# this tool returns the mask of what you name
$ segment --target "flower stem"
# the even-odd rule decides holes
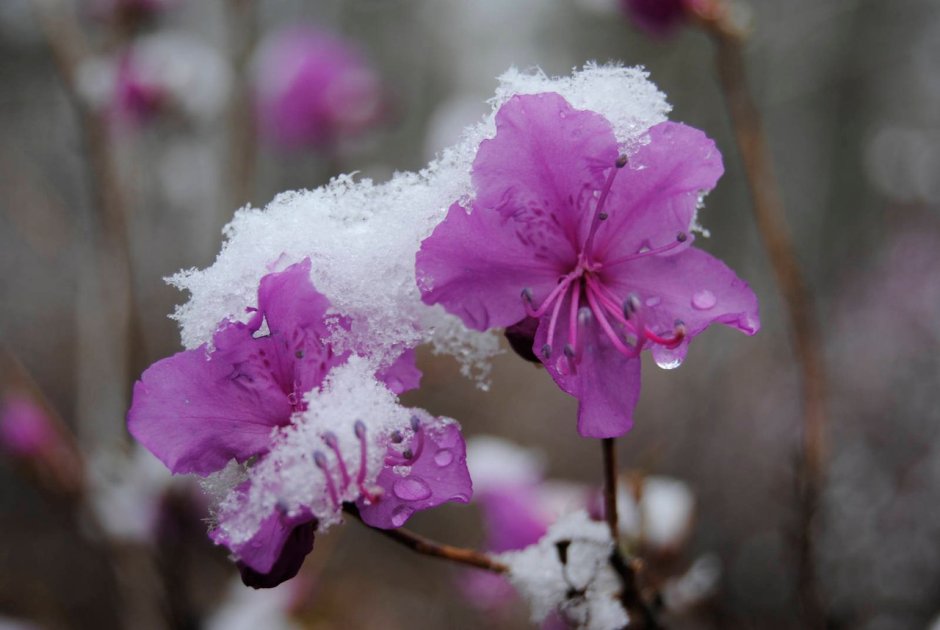
[[[354,504],[346,503],[343,510],[371,529],[401,544],[418,553],[485,570],[500,574],[508,572],[508,566],[481,552],[471,549],[442,544],[408,530],[400,528],[387,530],[373,527],[365,523]]]
[[[653,610],[643,597],[639,584],[638,575],[639,562],[630,562],[624,557],[619,544],[619,532],[617,502],[617,472],[615,438],[603,438],[601,442],[603,462],[603,480],[604,514],[615,546],[610,558],[611,566],[620,578],[622,585],[621,600],[631,619],[638,622],[637,627],[646,630],[655,630],[663,627],[659,623]]]
[[[825,616],[818,592],[815,570],[815,540],[814,523],[818,508],[825,458],[824,434],[826,422],[826,382],[821,339],[815,316],[814,301],[796,256],[777,180],[774,173],[758,109],[748,87],[743,51],[744,35],[731,21],[724,0],[714,0],[708,8],[695,16],[701,26],[715,41],[717,70],[749,184],[754,215],[788,311],[794,346],[802,376],[803,400],[803,439],[800,471],[800,527],[799,564],[800,593],[806,627],[823,628]]]

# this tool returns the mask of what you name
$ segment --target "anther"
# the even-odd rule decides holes
[[[398,444],[402,442],[404,438],[400,431],[396,430],[391,433],[390,439],[393,443]]]
[[[315,464],[322,470],[327,471],[328,465],[327,459],[325,455],[322,451],[314,451],[313,456]]]
[[[682,243],[686,241],[688,237],[688,236],[686,232],[679,231],[676,237],[676,240],[680,243]]]
[[[521,292],[521,296],[524,301],[531,304],[533,300],[533,294],[530,288],[523,288]]]
[[[598,215],[598,219],[599,221],[603,221],[607,219],[609,215],[605,212],[600,212]]]
[[[412,415],[410,420],[410,424],[413,431],[417,433],[421,427],[421,423],[420,419],[416,416]]]
[[[357,438],[361,440],[365,439],[366,431],[366,427],[362,420],[357,420],[354,425],[354,432]]]
[[[572,360],[575,356],[576,352],[574,346],[569,343],[564,345],[564,352],[565,356]]]
[[[615,166],[618,168],[623,168],[628,162],[628,157],[626,154],[622,154],[616,159]]]
[[[631,293],[624,302],[623,309],[624,315],[628,320],[637,313],[640,307],[640,301],[638,297],[635,293]]]
[[[334,432],[328,431],[323,434],[322,438],[325,443],[332,449],[336,449],[338,446],[338,439]]]
[[[550,359],[552,352],[552,348],[551,344],[545,343],[541,349],[541,353],[544,359]]]
[[[407,460],[410,460],[415,456],[410,448],[409,449],[405,449],[402,453],[402,457]]]
[[[578,323],[580,326],[584,326],[588,325],[591,321],[592,317],[592,313],[589,307],[585,306],[580,308],[578,312]]]

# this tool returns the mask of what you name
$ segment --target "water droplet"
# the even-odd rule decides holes
[[[658,296],[653,296],[646,299],[645,303],[647,307],[653,307],[658,306],[661,302],[661,298]]]
[[[657,358],[656,361],[657,365],[662,369],[670,370],[677,368],[681,365],[681,360],[677,358],[668,358],[664,357],[662,358]]]
[[[418,501],[429,498],[432,493],[430,486],[421,478],[414,476],[410,476],[405,478],[399,479],[393,484],[393,493],[400,499],[408,501]]]
[[[708,310],[714,307],[717,302],[717,297],[709,290],[705,289],[695,293],[692,298],[692,305],[695,309],[702,310]]]
[[[434,455],[434,460],[437,465],[441,467],[445,467],[452,463],[453,459],[454,459],[453,452],[448,449],[442,449]]]
[[[391,517],[392,524],[396,527],[402,526],[414,512],[414,509],[409,506],[404,505],[400,505],[393,510]]]

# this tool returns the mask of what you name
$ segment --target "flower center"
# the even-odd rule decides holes
[[[575,373],[582,356],[586,328],[596,323],[617,351],[630,358],[636,358],[647,342],[674,348],[681,344],[686,334],[684,323],[677,320],[670,335],[658,334],[650,328],[647,316],[638,297],[632,293],[623,298],[618,297],[603,281],[600,270],[630,261],[667,252],[678,247],[688,239],[684,232],[678,233],[675,241],[658,248],[643,247],[637,252],[611,260],[599,261],[594,257],[594,245],[597,232],[609,215],[605,206],[614,180],[619,170],[627,164],[627,156],[621,155],[611,170],[598,196],[592,217],[588,235],[580,252],[574,269],[560,278],[558,283],[539,306],[535,306],[531,289],[523,288],[521,295],[528,317],[540,318],[550,312],[546,340],[540,351],[543,359],[548,360],[553,354],[555,338],[560,326],[567,325],[568,339],[563,350],[570,372]],[[567,296],[568,303],[567,313],[561,313]]]

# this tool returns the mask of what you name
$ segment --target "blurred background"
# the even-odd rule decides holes
[[[699,218],[713,235],[697,244],[719,256],[752,285],[761,300],[762,330],[754,339],[714,328],[697,339],[683,367],[667,372],[647,363],[635,429],[619,442],[620,465],[635,480],[651,474],[680,480],[694,499],[694,515],[664,550],[641,545],[653,570],[680,579],[696,559],[708,558],[709,581],[700,598],[670,617],[671,628],[798,628],[796,475],[801,429],[799,378],[781,300],[752,218],[742,165],[715,75],[712,42],[695,28],[681,25],[658,36],[638,27],[614,0],[78,0],[1,0],[0,5],[0,374],[3,399],[0,469],[0,628],[290,628],[529,628],[522,602],[481,605],[458,568],[411,553],[353,523],[319,538],[300,578],[258,598],[231,583],[236,569],[205,537],[205,503],[186,481],[167,482],[161,467],[133,449],[123,427],[131,382],[147,365],[180,349],[177,327],[167,316],[185,297],[162,282],[177,269],[210,265],[222,242],[222,227],[240,206],[264,204],[280,191],[320,186],[338,172],[353,171],[381,180],[396,170],[417,170],[485,112],[498,75],[512,65],[561,75],[591,59],[645,66],[674,106],[672,118],[705,130],[725,155],[726,173]],[[752,0],[735,6],[736,19],[752,26],[746,53],[751,83],[762,113],[800,259],[816,296],[830,381],[828,446],[816,561],[820,594],[832,627],[877,630],[928,628],[940,610],[940,14],[937,0]],[[508,352],[496,358],[488,392],[461,377],[453,360],[421,353],[424,386],[405,401],[460,420],[466,435],[495,434],[541,452],[547,477],[596,486],[600,479],[599,446],[575,433],[576,402],[556,389],[546,374]],[[411,528],[454,545],[484,545],[482,511],[474,506],[449,506],[414,517]]]

